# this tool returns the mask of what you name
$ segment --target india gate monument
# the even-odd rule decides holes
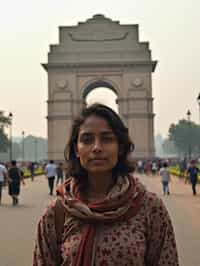
[[[152,73],[155,70],[157,62],[152,60],[151,53],[148,42],[139,42],[138,24],[122,25],[118,21],[114,21],[98,13],[84,22],[80,22],[75,26],[65,26],[59,27],[59,43],[54,45],[50,45],[50,50],[48,54],[48,62],[42,65],[48,74],[48,113],[47,117],[48,127],[48,159],[56,160],[64,160],[64,147],[69,136],[71,123],[73,119],[79,112],[85,104],[87,95],[93,90],[97,88],[106,88],[111,90],[116,94],[119,114],[128,128],[131,138],[135,144],[134,158],[153,158],[155,154],[154,147],[154,120],[152,90]]]

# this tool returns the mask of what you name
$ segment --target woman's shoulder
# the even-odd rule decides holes
[[[136,185],[136,189],[143,194],[143,204],[145,208],[147,213],[151,214],[152,213],[160,212],[161,211],[166,212],[166,208],[161,198],[155,193],[150,191],[146,188],[144,184],[141,183],[139,179],[134,177]]]
[[[156,207],[160,207],[164,206],[164,204],[162,200],[156,193],[146,190],[145,195],[145,197],[146,205],[147,203],[148,207],[152,207],[152,208]]]
[[[144,202],[146,215],[148,220],[157,225],[164,222],[164,223],[168,223],[170,219],[169,214],[167,208],[164,203],[162,199],[155,193],[148,191],[147,190],[145,194],[145,198]]]
[[[63,206],[61,201],[62,201],[58,196],[57,198],[51,201],[44,209],[41,216],[41,220],[53,220],[58,219],[55,217],[62,216],[64,214],[66,214],[64,207],[65,206]]]
[[[52,201],[48,203],[46,207],[45,207],[42,212],[41,219],[39,220],[43,221],[48,220],[55,219],[55,214],[56,204],[56,200],[52,200]]]

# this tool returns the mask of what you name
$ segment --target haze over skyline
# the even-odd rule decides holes
[[[199,14],[200,4],[197,0],[185,1],[181,0],[169,1],[128,0],[123,2],[109,1],[95,1],[87,0],[82,3],[76,0],[72,2],[47,0],[13,1],[9,0],[1,4],[0,19],[0,83],[1,99],[0,110],[13,113],[13,136],[19,136],[23,130],[26,135],[30,134],[43,137],[47,137],[47,106],[46,102],[48,90],[47,83],[47,74],[40,64],[47,62],[47,54],[49,50],[49,45],[58,43],[59,26],[77,25],[78,21],[82,23],[96,14],[102,14],[113,20],[117,20],[122,24],[139,24],[139,41],[149,41],[152,54],[152,60],[158,60],[158,64],[152,76],[153,80],[153,88],[155,123],[155,134],[167,135],[169,125],[173,122],[177,123],[179,119],[186,118],[186,113],[189,108],[192,114],[191,119],[199,124],[199,111],[196,99],[200,91],[200,30],[199,26],[200,22]]]

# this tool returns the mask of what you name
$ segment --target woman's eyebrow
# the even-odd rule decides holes
[[[111,131],[102,131],[101,134],[104,135],[113,135],[115,134]]]
[[[107,130],[99,132],[100,135],[114,135],[113,131],[110,130]],[[90,135],[95,135],[95,133],[88,131],[82,131],[84,132],[80,132],[81,137],[82,136],[84,136],[87,135],[85,136]]]

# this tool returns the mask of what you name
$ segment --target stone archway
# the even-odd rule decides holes
[[[87,84],[86,84],[82,90],[82,93],[83,101],[89,93],[94,89],[100,87],[105,87],[110,89],[115,93],[117,94],[117,90],[115,88],[111,83],[111,82],[103,80],[93,80],[91,81]]]
[[[154,157],[154,127],[153,123],[154,117],[153,111],[152,82],[151,77],[157,62],[152,60],[148,42],[140,42],[138,38],[138,25],[122,25],[117,21],[113,21],[101,15],[96,15],[90,19],[75,26],[59,27],[59,44],[55,45],[50,45],[50,51],[48,55],[48,63],[42,65],[48,71],[48,114],[47,118],[48,124],[48,159],[63,160],[63,149],[69,135],[69,130],[71,122],[81,109],[87,94],[96,87],[106,87],[114,91],[118,96],[119,113],[129,129],[130,135],[134,141],[136,148],[134,155],[137,158],[149,158]]]

